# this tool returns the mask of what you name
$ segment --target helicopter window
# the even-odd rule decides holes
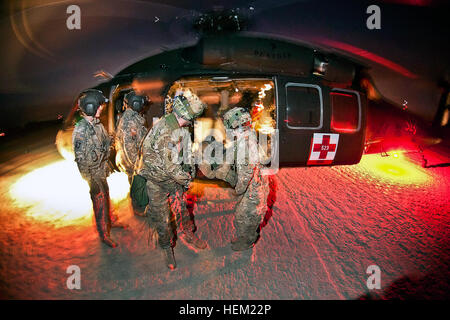
[[[337,132],[347,133],[351,132],[355,132],[359,130],[360,126],[360,101],[359,94],[353,91],[345,90],[339,89],[341,90],[333,90],[330,94],[332,110],[331,125],[331,129]]]
[[[295,129],[320,129],[322,125],[323,108],[322,101],[321,88],[317,85],[289,83],[286,86],[287,101],[286,118],[286,124],[288,128]]]
[[[276,113],[274,84],[271,79],[251,79],[243,78],[233,79],[226,77],[201,77],[197,78],[187,78],[181,79],[173,83],[169,90],[165,100],[165,113],[172,112],[172,103],[173,99],[177,93],[188,89],[199,96],[202,101],[207,104],[207,108],[201,117],[197,119],[194,131],[195,141],[203,141],[207,137],[211,135],[217,140],[221,141],[225,139],[225,130],[221,117],[225,112],[235,107],[242,107],[248,109],[252,117],[252,124],[255,130],[265,134],[269,134],[275,131],[276,125]]]

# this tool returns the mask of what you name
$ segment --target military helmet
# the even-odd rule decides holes
[[[98,108],[104,103],[108,102],[108,101],[100,90],[93,89],[89,89],[82,92],[78,100],[78,104],[80,109],[87,115],[90,116],[94,116],[97,112]]]
[[[128,107],[137,112],[143,111],[142,110],[147,100],[147,96],[141,95],[136,94],[133,90],[125,95],[124,100]]]
[[[175,97],[173,101],[173,111],[180,117],[186,120],[191,121],[201,115],[206,107],[206,104],[202,102],[198,96],[189,92],[184,93],[186,94],[181,94]]]
[[[225,128],[229,129],[233,129],[237,128],[241,126],[250,126],[251,124],[251,117],[248,111],[245,109],[241,107],[236,107],[229,110],[224,114],[223,119]]]

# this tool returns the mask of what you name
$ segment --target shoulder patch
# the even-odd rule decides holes
[[[80,150],[80,149],[82,146],[82,140],[77,139],[74,144],[74,150]]]
[[[77,127],[81,127],[86,125],[87,123],[86,119],[82,118],[74,125]]]

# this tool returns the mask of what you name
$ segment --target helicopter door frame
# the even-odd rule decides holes
[[[287,82],[284,87],[286,96],[286,108],[285,119],[282,120],[286,122],[287,129],[288,128],[292,130],[321,130],[323,127],[323,95],[322,88],[319,86],[315,84],[302,83],[298,82]],[[319,126],[313,127],[304,127],[290,126],[288,121],[288,114],[289,108],[287,96],[288,96],[287,89],[288,91],[288,87],[300,87],[313,88],[317,89],[319,93],[320,109],[320,115]]]
[[[115,84],[117,85],[112,85],[110,91],[109,95],[108,112],[108,132],[110,133],[114,133],[116,128],[115,120],[114,105],[113,98],[116,90],[119,86],[119,84]]]
[[[325,109],[328,102],[326,95],[329,91],[328,87],[322,85],[320,82],[313,78],[279,75],[275,77],[277,106],[277,127],[279,131],[279,161],[281,166],[306,166],[310,151],[311,139],[312,135],[317,132],[329,131],[328,121],[330,112]],[[288,125],[288,104],[287,97],[289,87],[313,88],[319,96],[317,100],[318,106],[317,115],[318,119],[317,123],[312,123],[312,127]]]
[[[358,132],[361,130],[362,120],[362,106],[361,97],[359,92],[355,90],[338,88],[333,87],[330,91],[330,94],[334,92],[339,92],[355,94],[357,96],[358,104],[358,123],[357,128],[350,131],[351,130],[344,132],[347,133],[353,134]],[[330,102],[331,109],[330,111],[332,117],[333,111],[333,104],[334,103]],[[332,128],[329,128],[333,131],[337,131],[335,132],[341,133],[343,132],[341,132]]]

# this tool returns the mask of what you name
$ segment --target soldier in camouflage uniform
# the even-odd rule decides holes
[[[110,171],[108,160],[110,152],[111,138],[106,131],[99,119],[102,110],[106,100],[101,91],[91,89],[82,93],[78,101],[79,107],[82,113],[83,118],[76,124],[72,135],[75,159],[82,178],[88,182],[90,190],[90,194],[93,205],[97,230],[102,241],[107,245],[114,248],[119,245],[110,237],[111,221],[109,189],[106,179]]]
[[[238,200],[235,215],[234,225],[236,230],[236,236],[231,242],[231,248],[235,251],[240,251],[252,248],[259,235],[260,225],[267,209],[267,199],[269,192],[269,184],[268,177],[261,174],[260,153],[257,141],[256,134],[251,128],[251,115],[243,108],[236,107],[226,112],[223,117],[225,128],[231,131],[238,138],[233,143],[228,152],[232,155],[233,163],[226,162],[215,170],[215,177],[228,182],[234,187]]]
[[[134,169],[141,143],[145,136],[148,130],[146,126],[146,119],[141,113],[143,110],[146,100],[145,96],[138,95],[133,91],[125,95],[124,100],[125,110],[120,119],[117,126],[115,139],[116,147],[116,163],[120,169],[128,175],[130,185],[132,178]]]
[[[177,155],[181,148],[180,140],[174,139],[174,135],[179,132],[180,128],[192,125],[192,121],[202,113],[205,107],[198,97],[188,91],[182,95],[175,97],[173,104],[173,112],[164,116],[154,125],[145,138],[142,145],[141,153],[135,173],[147,179],[146,185],[149,202],[147,208],[151,226],[155,228],[158,234],[158,241],[165,254],[167,266],[171,269],[177,268],[173,254],[172,245],[172,230],[170,224],[170,218],[169,197],[177,200],[178,210],[181,217],[182,238],[188,243],[199,249],[203,249],[207,246],[206,242],[200,239],[194,234],[195,227],[186,207],[185,192],[189,189],[195,174],[194,165],[173,162],[173,149]]]
[[[130,185],[131,185],[134,170],[141,144],[148,130],[146,126],[146,120],[142,114],[146,100],[146,96],[137,95],[133,90],[125,95],[124,100],[125,110],[119,120],[117,126],[115,140],[116,152],[116,163],[120,170],[127,174]],[[141,216],[145,216],[145,213],[135,204],[135,200],[132,197],[132,203],[134,214]]]

